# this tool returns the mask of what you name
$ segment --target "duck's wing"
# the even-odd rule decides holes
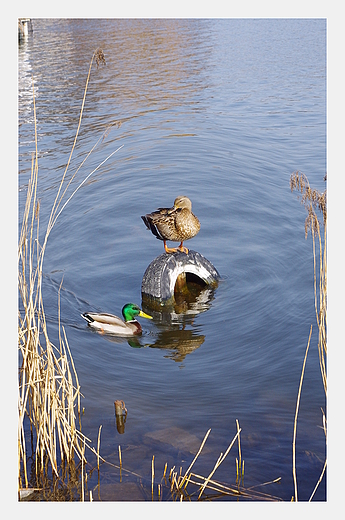
[[[172,207],[173,208],[160,208],[156,211],[141,217],[147,227],[158,239],[165,240],[174,240],[176,231],[175,230],[175,222],[176,216],[180,211],[180,209]]]
[[[91,327],[103,334],[112,334],[120,336],[130,336],[141,333],[141,327],[139,323],[135,320],[125,323],[122,319],[117,316],[111,314],[105,313],[85,313],[81,315],[88,323]]]
[[[91,324],[96,322],[100,324],[106,324],[126,327],[126,326],[123,320],[117,316],[112,314],[106,313],[95,313],[90,312],[82,314],[82,317]]]
[[[180,208],[175,208],[174,206],[170,208],[158,208],[157,211],[153,212],[153,215],[157,215],[156,214],[160,215],[164,215],[165,216],[170,215],[178,210]]]

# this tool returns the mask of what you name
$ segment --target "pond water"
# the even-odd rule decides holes
[[[265,486],[264,491],[289,501],[293,495],[292,458],[293,421],[301,369],[311,323],[314,328],[302,392],[297,435],[297,474],[300,501],[309,499],[323,467],[325,448],[321,409],[326,407],[319,366],[313,291],[312,240],[304,237],[305,210],[289,187],[290,175],[297,169],[308,176],[311,186],[324,192],[326,167],[326,20],[204,19],[193,20],[33,19],[32,31],[18,49],[19,127],[19,223],[23,212],[34,144],[32,77],[35,85],[39,163],[40,227],[43,233],[74,140],[91,56],[101,46],[107,65],[93,66],[78,140],[68,173],[69,180],[99,138],[99,144],[77,173],[66,194],[66,200],[89,173],[122,145],[81,187],[62,212],[50,236],[45,256],[43,296],[51,342],[58,344],[57,296],[62,277],[61,314],[83,393],[82,430],[95,447],[101,424],[101,455],[108,461],[118,465],[118,448],[121,444],[123,466],[129,474],[103,464],[100,475],[100,494],[94,491],[95,500],[151,500],[151,460],[155,455],[155,483],[159,483],[165,466],[187,469],[208,429],[212,430],[194,471],[207,476],[236,433],[236,419],[240,422],[242,458],[245,462],[244,486],[249,487],[281,477],[280,483]],[[191,317],[182,311],[166,319],[141,320],[143,331],[139,348],[93,333],[79,314],[91,309],[119,314],[126,301],[141,304],[141,280],[148,264],[163,251],[163,243],[146,230],[140,216],[162,206],[171,206],[177,195],[187,194],[202,225],[198,236],[184,244],[205,256],[218,270],[222,279],[203,311]],[[231,485],[236,481],[236,444],[213,478]],[[117,431],[113,401],[123,400],[128,411],[124,433]],[[326,486],[322,481],[314,500],[326,500]],[[97,474],[89,477],[89,489],[97,488]]]

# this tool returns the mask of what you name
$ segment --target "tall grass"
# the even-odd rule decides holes
[[[31,174],[28,187],[18,246],[18,283],[20,300],[18,322],[19,365],[18,408],[19,415],[18,428],[18,467],[19,489],[28,488],[29,482],[28,457],[34,458],[36,482],[41,481],[38,476],[46,475],[50,468],[53,475],[59,478],[59,465],[73,464],[75,456],[84,464],[86,438],[81,432],[81,424],[77,425],[77,413],[80,420],[80,385],[67,339],[65,330],[60,321],[60,305],[58,301],[59,335],[57,347],[50,341],[44,309],[42,292],[43,264],[48,238],[61,212],[87,178],[98,169],[101,165],[91,172],[64,203],[67,190],[78,171],[98,143],[93,148],[68,182],[64,182],[78,137],[93,62],[105,64],[104,54],[100,48],[93,54],[90,64],[75,139],[52,207],[48,224],[41,244],[40,235],[40,205],[38,197],[38,160],[35,94],[33,89],[33,102],[35,133],[35,151],[32,157]],[[30,437],[31,450],[28,450],[27,443]]]
[[[290,185],[291,191],[297,191],[302,203],[307,211],[307,216],[305,222],[305,238],[311,232],[313,251],[314,287],[314,300],[316,319],[318,330],[318,350],[320,369],[326,400],[327,398],[327,191],[321,192],[310,187],[308,179],[304,174],[297,171],[292,174],[290,178]],[[302,369],[297,399],[294,425],[293,444],[293,462],[294,500],[298,502],[298,493],[296,467],[296,441],[298,413],[305,367],[312,334],[312,325],[311,327]],[[327,463],[327,456],[326,456],[320,476],[311,495],[309,500],[311,501],[326,471]],[[325,441],[327,445],[327,422],[325,410],[321,409],[322,413],[323,428],[325,436]],[[318,213],[321,217],[321,221],[319,220]]]

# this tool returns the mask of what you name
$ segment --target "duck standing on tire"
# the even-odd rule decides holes
[[[155,211],[151,213],[141,217],[148,229],[155,235],[157,239],[163,240],[166,253],[173,253],[179,251],[188,254],[188,248],[183,246],[183,242],[196,236],[200,229],[200,223],[198,219],[192,212],[192,204],[189,198],[185,196],[178,196],[174,202],[174,206],[170,208],[159,208]],[[181,243],[177,248],[168,248],[166,244],[167,240]]]

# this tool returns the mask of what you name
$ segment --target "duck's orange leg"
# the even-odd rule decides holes
[[[183,246],[183,241],[181,241],[181,242],[177,249],[180,251],[186,253],[184,254],[188,254],[189,251],[187,247]]]
[[[166,244],[166,240],[164,240],[164,248],[167,254],[168,253],[172,253],[177,252],[177,248],[169,248]]]

